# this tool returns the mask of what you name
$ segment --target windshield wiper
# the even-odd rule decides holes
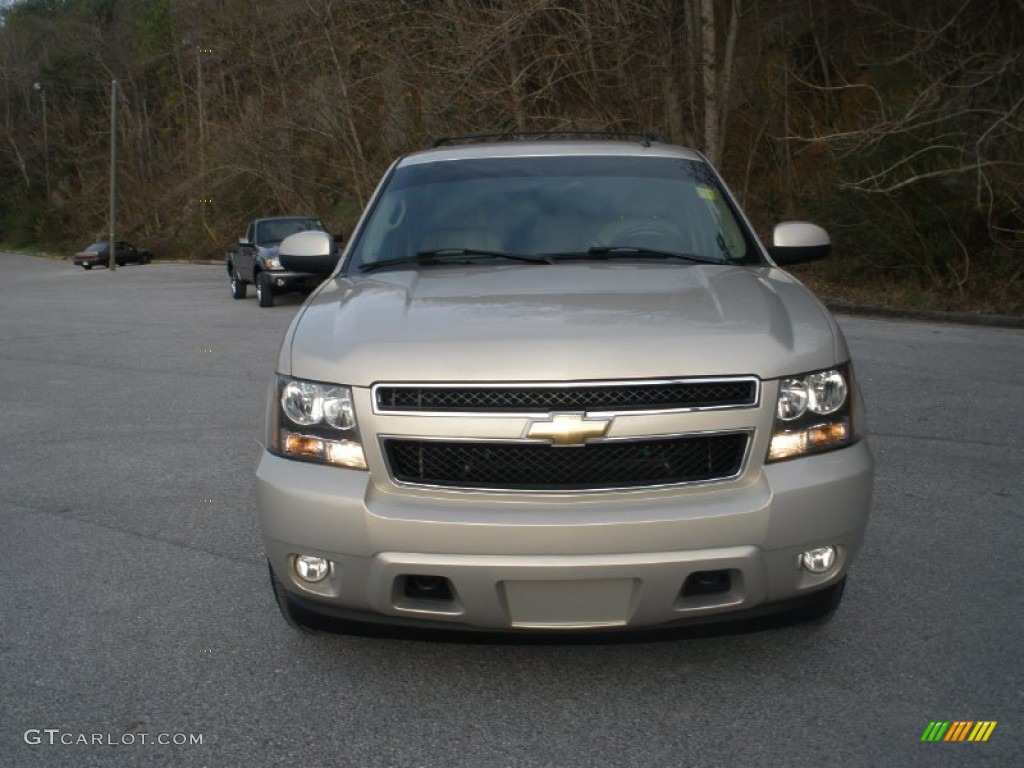
[[[675,259],[704,264],[724,264],[724,261],[694,254],[632,246],[594,246],[583,252],[550,253],[545,255],[553,260],[572,259],[584,259],[604,260],[620,258],[635,259]]]
[[[468,248],[442,248],[416,252],[416,255],[383,260],[362,265],[359,271],[366,272],[390,266],[413,263],[422,265],[429,264],[448,263],[449,257],[458,257],[455,263],[466,263],[470,260],[481,259],[506,259],[528,263],[543,264],[552,264],[552,259],[545,255],[534,256],[482,249]]]

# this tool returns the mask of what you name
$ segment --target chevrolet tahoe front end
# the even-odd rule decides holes
[[[747,616],[804,603],[834,609],[863,536],[870,506],[872,467],[849,350],[835,321],[807,289],[768,259],[724,186],[698,154],[674,147],[616,142],[544,142],[435,149],[401,158],[381,183],[336,271],[301,308],[285,337],[268,397],[265,446],[257,470],[257,505],[275,593],[286,619],[311,626],[324,617],[407,625],[507,631],[607,630],[675,625]],[[785,227],[776,234],[776,255],[823,247],[815,227]],[[667,242],[689,229],[685,246]],[[668,198],[666,212],[650,210]]]

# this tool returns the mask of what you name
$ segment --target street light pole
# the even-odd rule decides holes
[[[116,268],[116,228],[117,176],[116,172],[117,166],[117,120],[116,115],[118,84],[118,80],[112,80],[111,87],[111,113],[110,136],[110,186],[109,209],[109,245],[108,268],[113,272]]]

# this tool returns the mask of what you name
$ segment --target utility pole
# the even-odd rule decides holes
[[[201,46],[196,46],[197,92],[198,129],[199,143],[198,150],[200,178],[200,184],[204,186],[206,171],[205,144],[205,116],[203,88],[202,54],[206,52]]]
[[[111,113],[110,136],[110,187],[109,210],[109,245],[108,268],[112,273],[116,268],[116,235],[117,169],[117,106],[118,80],[112,80],[111,87]]]
[[[45,86],[40,82],[35,82],[33,88],[40,94],[42,109],[44,152],[45,186],[47,206],[49,206],[50,196],[50,171],[49,164],[48,131],[47,106]]]
[[[203,54],[209,51],[197,45],[196,50],[197,101],[198,125],[199,130],[198,137],[199,181],[201,193],[204,199],[208,196],[206,188],[205,121],[205,112],[203,88],[203,75],[202,62]],[[200,212],[201,224],[205,233],[209,231],[207,219],[207,207],[206,203],[200,203]]]

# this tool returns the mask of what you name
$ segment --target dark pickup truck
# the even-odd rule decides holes
[[[283,267],[278,258],[280,242],[290,235],[305,231],[327,231],[319,218],[312,216],[287,216],[254,219],[249,224],[245,235],[227,249],[226,258],[226,267],[231,283],[231,294],[234,299],[245,299],[248,284],[255,284],[259,307],[273,307],[275,295],[297,290],[308,291],[321,282],[322,276],[288,270]]]

